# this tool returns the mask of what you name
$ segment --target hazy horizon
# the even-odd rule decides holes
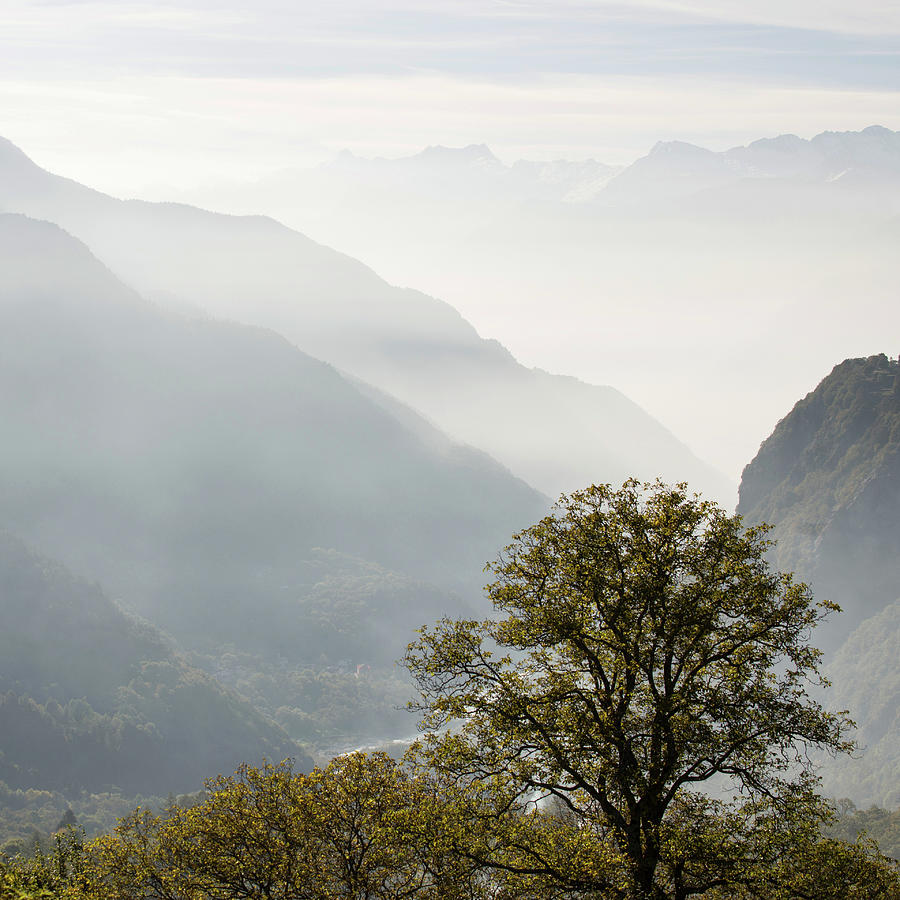
[[[465,148],[430,147],[402,157],[335,156],[329,163],[283,170],[253,183],[225,182],[175,194],[178,199],[232,214],[265,213],[366,263],[392,284],[421,289],[454,305],[485,337],[501,341],[523,364],[619,388],[737,484],[741,471],[779,420],[841,360],[893,350],[884,344],[885,325],[899,325],[891,295],[897,266],[876,247],[871,234],[900,212],[900,157],[895,154],[879,187],[864,188],[851,211],[825,192],[830,176],[800,171],[794,185],[758,171],[759,198],[716,197],[732,188],[712,171],[682,186],[678,168],[653,175],[669,179],[670,199],[653,180],[636,195],[612,196],[605,189],[617,174],[666,157],[668,143],[661,141],[632,163],[599,175],[556,161],[556,168],[535,166],[530,182],[520,173],[524,161],[499,160],[490,145],[472,144]],[[792,135],[758,135],[751,144],[731,148],[730,165],[743,150],[763,156]],[[868,293],[848,320],[842,298],[855,287]],[[818,177],[824,182],[819,195],[805,180]],[[821,136],[841,140],[846,135],[836,129]],[[691,148],[671,142],[676,155]],[[744,186],[756,190],[743,171]],[[685,162],[693,178],[694,160]],[[539,186],[547,193],[529,196]]]
[[[611,260],[598,240],[610,233],[563,210],[556,233],[529,244],[529,234],[511,234],[502,248],[491,230],[516,230],[517,216],[509,209],[495,221],[484,203],[478,213],[417,206],[412,194],[368,208],[347,198],[283,191],[281,196],[254,196],[255,185],[295,170],[310,171],[346,150],[362,158],[401,159],[429,147],[486,144],[501,162],[593,159],[611,166],[631,166],[661,141],[681,141],[719,152],[788,133],[807,140],[824,131],[858,131],[874,124],[900,130],[900,11],[884,2],[717,2],[550,0],[341,0],[327,5],[264,0],[251,9],[232,0],[11,2],[0,11],[0,132],[46,169],[118,197],[192,202],[221,211],[270,214],[315,239],[362,260],[393,284],[421,289],[452,304],[486,337],[501,341],[525,364],[620,388],[734,481],[781,415],[843,358],[884,351],[883,338],[895,328],[892,266],[840,247],[846,233],[809,248],[802,260],[778,262],[779,282],[746,270],[735,240],[730,257],[701,257],[717,274],[698,288],[699,243],[678,261],[645,260],[636,240]],[[856,289],[849,269],[861,271],[866,313],[842,324],[841,293]],[[765,333],[813,326],[796,359],[783,341],[768,347]],[[809,318],[822,281],[823,322]],[[823,218],[814,202],[802,229]],[[669,237],[659,229],[647,238],[657,247]],[[524,220],[542,222],[534,205]]]
[[[610,164],[628,164],[660,140],[678,139],[722,150],[768,135],[793,132],[807,138],[821,131],[858,129],[874,123],[900,128],[900,15],[892,5],[871,0],[848,7],[842,2],[731,2],[648,0],[626,4],[604,0],[424,0],[340,0],[327,4],[262,0],[251,9],[232,0],[180,0],[161,3],[66,0],[46,4],[9,0],[0,13],[1,133],[26,148],[39,164],[117,195],[189,187],[220,177],[257,177],[282,167],[326,159],[345,147],[365,156],[403,156],[431,143],[458,146],[486,141],[502,159],[594,158]]]

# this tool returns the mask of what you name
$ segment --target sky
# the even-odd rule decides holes
[[[45,167],[121,196],[162,197],[167,190],[223,179],[251,180],[275,169],[323,161],[345,147],[361,155],[402,156],[432,144],[488,143],[501,159],[595,158],[613,164],[631,163],[658,140],[679,139],[720,150],[763,136],[789,132],[808,137],[826,129],[853,130],[874,123],[900,128],[900,4],[878,0],[741,0],[632,0],[628,4],[588,0],[261,0],[193,0],[141,2],[130,0],[4,0],[0,6],[0,131]]]

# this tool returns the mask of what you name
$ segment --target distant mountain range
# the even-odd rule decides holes
[[[413,726],[401,708],[411,689],[394,665],[415,628],[443,615],[480,614],[482,569],[516,530],[546,514],[550,500],[520,477],[555,489],[632,475],[686,477],[717,490],[723,481],[650,417],[616,391],[521,367],[497,342],[484,341],[453,308],[421,293],[391,287],[363,265],[263,217],[233,218],[179,205],[119,201],[43,171],[10,144],[0,147],[0,285],[0,528],[11,532],[0,599],[4,664],[0,668],[0,780],[6,787],[147,793],[186,789],[244,759],[305,755],[290,737],[323,747],[405,733]],[[255,709],[222,687],[223,683],[252,699]],[[507,464],[472,446],[478,438]],[[69,570],[103,585],[87,589]]]
[[[377,183],[382,189],[389,187],[400,195],[414,192],[425,198],[446,200],[451,189],[459,204],[474,201],[479,191],[487,188],[495,201],[499,191],[511,203],[540,200],[557,200],[576,203],[593,199],[625,167],[608,165],[591,159],[574,162],[565,160],[543,162],[520,160],[509,166],[502,163],[485,144],[475,144],[460,148],[431,146],[412,156],[395,159],[366,159],[344,150],[333,161],[320,166],[317,171],[324,178],[371,191]],[[282,190],[292,184],[298,188],[308,177],[303,170],[287,170],[267,177],[257,187],[261,189]]]
[[[267,218],[221,216],[187,206],[119,201],[43,171],[8,142],[0,145],[0,209],[53,221],[81,239],[117,275],[147,298],[273,329],[303,350],[373,385],[423,413],[452,437],[483,449],[540,490],[551,495],[599,481],[620,481],[626,477],[686,479],[715,496],[729,493],[727,480],[693,455],[672,434],[614,388],[596,386],[522,366],[496,341],[484,340],[451,306],[416,291],[392,287],[363,265]]]
[[[776,179],[785,182],[795,181],[801,184],[840,184],[841,188],[873,188],[887,179],[900,186],[900,134],[880,126],[871,126],[859,132],[823,132],[808,141],[790,134],[760,140],[722,152],[716,152],[678,141],[657,143],[649,154],[619,172],[593,199],[605,204],[663,201],[739,182]]]
[[[393,159],[366,159],[345,150],[316,169],[317,176],[372,191],[377,185],[397,191],[421,190],[433,197],[462,189],[465,200],[473,199],[478,189],[489,185],[494,200],[499,195],[520,202],[538,199],[606,205],[627,201],[669,198],[743,179],[796,179],[806,182],[861,184],[885,178],[900,180],[900,133],[874,124],[858,132],[824,132],[808,140],[791,134],[756,140],[749,144],[719,152],[676,140],[658,142],[647,154],[629,165],[610,165],[594,160],[517,161],[507,166],[484,143],[458,148],[431,145],[415,155]],[[272,174],[254,186],[257,191],[305,188],[309,170],[295,169]]]
[[[305,354],[271,331],[173,311],[146,300],[118,280],[82,243],[52,223],[0,213],[0,528],[20,537],[35,553],[4,537],[0,547],[0,788],[152,794],[200,788],[202,778],[249,760],[310,759],[289,737],[320,746],[407,733],[414,726],[402,708],[411,688],[393,668],[416,628],[446,615],[471,615],[480,602],[483,566],[519,527],[545,514],[549,500],[481,451],[454,442],[412,410]],[[153,625],[137,624],[122,608],[133,609]],[[256,705],[222,688],[225,682]]]
[[[876,125],[857,132],[826,132],[808,140],[787,134],[719,152],[675,141],[661,142],[628,167],[614,167],[591,161],[501,163],[487,147],[430,148],[415,156],[394,160],[362,160],[345,153],[328,165],[277,173],[256,184],[214,186],[185,195],[185,200],[236,213],[263,211],[364,261],[393,283],[414,285],[453,304],[483,335],[499,337],[519,359],[592,382],[614,384],[737,482],[740,470],[782,413],[838,359],[868,353],[887,329],[900,329],[898,229],[900,218],[900,133]],[[850,297],[856,314],[845,315]],[[534,482],[552,494],[554,485]]]

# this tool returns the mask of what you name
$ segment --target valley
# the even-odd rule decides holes
[[[0,527],[0,599],[5,626],[0,635],[0,844],[10,854],[47,841],[55,823],[69,814],[92,834],[108,831],[132,806],[203,803],[203,779],[248,761],[291,759],[304,772],[340,753],[380,747],[399,757],[416,735],[415,686],[401,661],[417,630],[447,617],[473,621],[490,614],[483,569],[520,530],[546,516],[559,492],[627,479],[677,481],[728,504],[729,480],[619,390],[524,366],[497,340],[485,340],[453,306],[418,291],[393,287],[364,265],[266,217],[220,215],[189,206],[117,200],[41,170],[11,144],[0,146]],[[833,684],[829,702],[854,712],[859,751],[822,765],[822,790],[852,807],[896,807],[895,643],[900,640],[897,523],[898,362],[891,356],[846,358],[782,419],[743,472],[737,509],[748,525],[772,524],[771,564],[810,583],[817,600],[843,608],[812,634]],[[649,163],[634,170],[538,173],[543,192],[566,190],[565,203],[593,203],[608,190],[625,192],[638,176],[669,184]],[[676,181],[695,203],[708,202],[711,190],[741,193],[728,158],[719,180]]]

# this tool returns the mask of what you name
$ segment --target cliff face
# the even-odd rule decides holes
[[[834,649],[854,626],[900,597],[900,363],[883,355],[843,361],[778,424],[743,473],[738,510],[750,523],[767,522],[775,526],[774,561],[779,568],[792,570],[811,584],[818,598],[836,601],[845,610],[817,638],[825,648]]]

